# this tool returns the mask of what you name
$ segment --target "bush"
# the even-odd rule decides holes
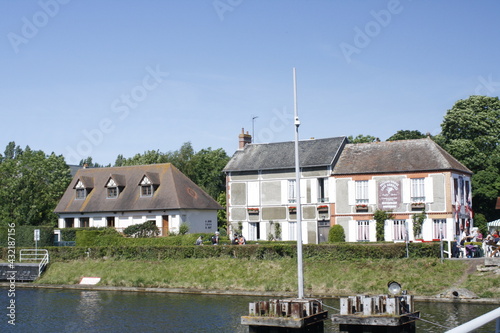
[[[127,236],[130,237],[141,238],[154,237],[158,236],[160,232],[158,227],[156,226],[156,222],[152,220],[139,224],[131,225],[124,229],[123,233]]]
[[[328,238],[329,243],[345,242],[345,237],[344,228],[340,225],[334,225],[330,228]]]
[[[182,223],[179,228],[179,235],[184,235],[188,233],[189,231],[189,227],[186,223]]]
[[[76,246],[88,247],[93,246],[104,246],[117,245],[120,243],[120,239],[126,239],[117,232],[117,231],[112,228],[104,228],[99,230],[78,230],[76,233]]]
[[[99,227],[81,227],[77,228],[64,228],[56,229],[61,231],[61,241],[76,241],[76,235],[77,231],[88,230],[100,230],[107,229],[111,231],[109,232],[116,231],[114,232],[118,234],[118,233],[115,228]]]

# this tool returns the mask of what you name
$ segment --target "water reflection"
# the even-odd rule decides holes
[[[50,289],[19,289],[16,293],[16,327],[7,324],[7,316],[1,315],[0,332],[135,332],[248,332],[248,328],[240,324],[240,317],[248,312],[248,303],[269,298],[255,297],[221,296],[178,294],[144,293],[62,290]],[[423,303],[419,302],[414,305],[427,322],[417,321],[417,332],[444,332],[465,322],[497,308],[496,305],[445,303]],[[325,299],[324,303],[330,315],[338,313],[339,301],[335,299]],[[6,308],[7,294],[5,289],[0,291],[0,308]],[[338,332],[338,328],[326,320],[325,332]],[[494,323],[490,323],[476,332],[494,332]],[[442,325],[437,326],[431,323]]]

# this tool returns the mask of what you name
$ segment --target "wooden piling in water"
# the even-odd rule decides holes
[[[413,295],[390,296],[386,295],[372,296],[362,296],[358,295],[340,299],[340,314],[331,316],[333,324],[339,324],[340,332],[357,333],[365,332],[378,333],[384,332],[397,333],[415,333],[415,322],[419,317],[420,313],[414,309]]]
[[[292,332],[296,333],[309,332],[321,333],[324,332],[324,320],[327,319],[328,311],[324,311],[321,301],[314,299],[272,299],[268,301],[253,302],[249,303],[249,315],[240,317],[242,325],[248,325],[250,333],[277,333]]]

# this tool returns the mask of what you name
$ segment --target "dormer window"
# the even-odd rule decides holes
[[[108,188],[107,189],[107,198],[117,198],[118,196],[118,188],[116,187],[110,187]]]
[[[149,178],[146,176],[144,176],[140,184],[141,188],[141,197],[151,197],[153,194],[153,185]]]
[[[106,186],[107,188],[107,198],[112,199],[117,198],[119,193],[119,189],[115,181],[111,178],[110,178]]]
[[[75,187],[76,191],[76,199],[80,199],[81,200],[86,198],[86,190],[84,184],[79,180]]]

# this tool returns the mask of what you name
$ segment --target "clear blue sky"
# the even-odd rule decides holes
[[[89,155],[100,164],[113,164],[118,154],[128,157],[148,150],[173,151],[189,140],[196,151],[206,148],[222,148],[231,156],[237,148],[238,135],[243,127],[252,134],[252,117],[258,116],[254,122],[255,143],[289,141],[294,139],[292,67],[296,67],[298,82],[298,104],[301,139],[364,134],[386,139],[399,130],[416,130],[438,134],[445,113],[457,101],[475,94],[498,96],[500,89],[499,1],[416,1],[321,1],[261,0],[139,1],[73,0],[7,1],[0,1],[0,112],[0,153],[10,140],[21,146],[65,155],[67,163],[73,164]]]

